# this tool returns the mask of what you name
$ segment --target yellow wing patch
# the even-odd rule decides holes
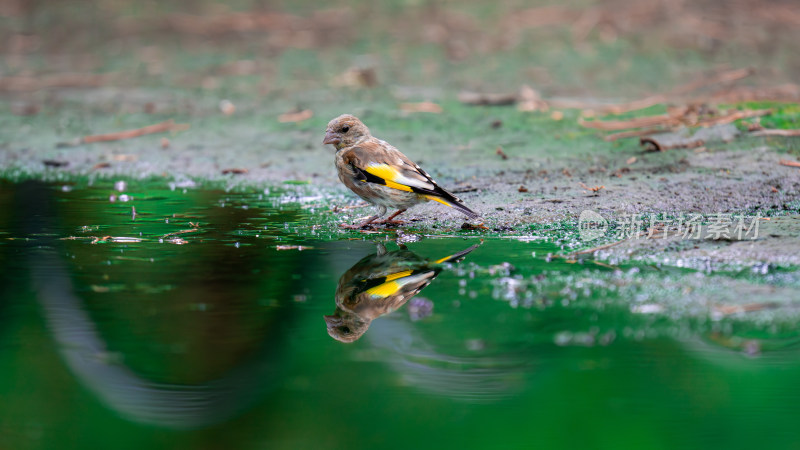
[[[399,172],[390,166],[385,164],[375,165],[371,165],[366,168],[366,171],[384,180],[386,184],[386,186],[392,188],[408,192],[412,192],[412,189],[408,186],[394,182],[399,176]]]
[[[402,271],[394,274],[388,275],[385,278],[386,282],[393,281],[397,279],[405,277],[412,274],[414,270],[405,270],[407,271]]]
[[[438,197],[430,195],[423,196],[429,200],[435,201],[443,204],[449,207],[452,207],[452,205],[444,200]]]
[[[407,186],[400,184],[388,180],[384,180],[386,181],[386,186],[392,188],[400,190],[409,192],[413,192],[411,188]]]
[[[398,283],[393,281],[389,281],[369,289],[365,292],[373,296],[382,297],[387,297],[397,292],[400,287]]]
[[[366,169],[366,171],[385,180],[389,181],[393,181],[397,178],[399,174],[397,170],[386,164],[370,164]]]
[[[440,259],[439,259],[434,262],[436,264],[440,264],[444,262],[453,257],[453,255],[449,255],[444,257]]]

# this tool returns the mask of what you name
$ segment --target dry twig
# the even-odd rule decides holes
[[[792,137],[800,137],[800,129],[788,129],[790,130],[782,129],[761,129],[748,134],[751,136],[769,136]]]
[[[435,113],[437,114],[442,113],[443,110],[441,106],[435,103],[426,101],[425,102],[411,103],[401,103],[399,107],[401,111],[411,113],[417,113],[421,112],[428,113]]]
[[[551,100],[548,102],[553,108],[570,109],[579,109],[591,111],[600,114],[620,114],[647,108],[667,101],[666,97],[662,95],[655,95],[641,99],[619,104],[596,104],[573,100]]]
[[[626,131],[610,134],[604,137],[604,141],[611,142],[624,138],[646,136],[651,134],[655,132],[664,131],[664,128],[652,127],[648,127],[643,129],[638,130]]]
[[[683,141],[671,144],[665,144],[659,141],[656,136],[649,136],[640,138],[640,145],[652,151],[664,151],[668,149],[679,148],[685,148],[689,149],[694,148],[701,147],[706,143],[701,139],[690,141]]]
[[[604,184],[603,186],[599,186],[591,187],[588,186],[582,182],[578,184],[584,189],[588,191],[590,191],[594,193],[598,193],[600,190],[604,189]]]
[[[779,162],[780,165],[800,168],[800,162],[782,159]]]
[[[195,227],[191,229],[181,230],[165,234],[165,235],[161,236],[161,239],[167,239],[168,237],[175,236],[183,234],[196,232],[200,230],[199,226],[193,226]],[[198,225],[196,224],[191,224],[194,225]]]
[[[244,168],[226,168],[228,169],[223,169],[221,173],[224,174],[246,174],[248,173],[248,169]]]
[[[110,133],[105,134],[84,136],[80,141],[83,143],[90,143],[114,141],[128,139],[150,134],[174,131],[180,131],[188,129],[191,126],[187,124],[175,124],[171,118],[170,120],[141,128]]]
[[[278,118],[279,122],[283,123],[294,122],[298,122],[310,119],[313,115],[313,111],[307,109],[297,112],[292,112],[281,114]]]
[[[583,126],[589,128],[607,131],[617,131],[636,128],[663,126],[672,126],[680,123],[675,115],[667,114],[650,116],[625,120],[618,120],[602,121],[598,120],[586,121],[582,117],[578,119],[578,123]]]
[[[707,127],[711,126],[731,123],[737,120],[754,117],[758,117],[771,114],[772,110],[770,109],[763,109],[759,110],[738,110],[723,116],[697,121],[697,126]]]
[[[622,240],[603,245],[596,247],[584,250],[573,252],[567,255],[573,257],[578,255],[594,253],[598,251],[607,249],[613,247],[622,243],[630,239],[631,238],[627,238]]]

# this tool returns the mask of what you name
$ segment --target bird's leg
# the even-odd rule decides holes
[[[340,224],[339,226],[343,228],[350,229],[361,229],[370,226],[375,220],[379,218],[383,214],[377,214],[370,217],[364,221],[358,224]]]
[[[367,227],[373,223],[377,219],[384,215],[386,212],[386,206],[380,206],[379,212],[375,215],[370,217],[364,221],[359,224],[355,225],[349,224],[340,224],[340,227],[348,229],[359,229]]]
[[[401,224],[405,222],[398,220],[397,221],[393,220],[396,217],[406,211],[406,209],[400,209],[385,219],[378,222],[378,223],[387,224]]]

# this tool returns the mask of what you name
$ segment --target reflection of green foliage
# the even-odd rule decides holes
[[[776,294],[800,288],[795,270],[771,270],[767,276],[748,271],[702,275],[693,270],[624,262],[618,271],[591,262],[546,257],[563,251],[558,242],[577,233],[573,222],[548,226],[532,223],[530,232],[557,236],[552,240],[528,243],[511,239],[488,239],[462,263],[449,265],[421,295],[434,303],[434,315],[412,324],[402,308],[376,322],[366,338],[346,347],[326,337],[323,317],[334,305],[334,290],[343,270],[374,250],[372,242],[302,238],[291,231],[309,217],[276,200],[282,193],[260,196],[245,192],[163,190],[151,184],[131,184],[126,191],[134,200],[110,203],[111,186],[100,182],[93,189],[49,190],[56,203],[54,237],[140,236],[145,242],[92,244],[83,239],[56,241],[53,247],[71,271],[74,288],[112,353],[97,356],[112,364],[123,364],[148,380],[183,383],[214,380],[259,354],[259,347],[271,348],[283,355],[274,361],[286,371],[283,378],[265,381],[275,391],[223,426],[228,445],[284,439],[329,447],[354,446],[351,435],[330,430],[352,430],[365,446],[395,439],[475,447],[497,446],[497,435],[465,438],[463,429],[491,428],[510,445],[540,442],[548,448],[594,447],[608,441],[615,448],[676,447],[717,428],[728,430],[715,444],[757,443],[742,424],[777,430],[795,426],[781,408],[800,371],[796,364],[797,332],[790,306],[709,321],[707,302],[753,301],[741,291],[775,288]],[[22,430],[34,421],[42,434],[36,441],[26,433],[0,433],[0,443],[9,448],[47,448],[82,447],[142,448],[169,441],[174,448],[196,443],[206,431],[176,432],[133,424],[115,414],[65,367],[20,268],[23,258],[0,258],[0,268],[12,287],[0,310],[4,351],[0,352],[0,423]],[[0,222],[14,237],[38,239],[13,224],[21,220],[14,187],[0,191]],[[423,258],[434,258],[466,247],[462,239],[427,239],[407,246]],[[25,242],[0,233],[0,255],[25,254]],[[201,231],[182,235],[187,245],[157,242],[165,234],[189,228],[188,222],[199,222]],[[561,430],[577,416],[593,417],[578,436]],[[458,374],[475,386],[448,387],[439,375]],[[277,243],[301,243],[314,249],[275,251]],[[740,354],[748,347],[762,350],[763,358],[747,359]],[[403,323],[402,335],[393,335],[380,324]],[[658,305],[662,310],[647,314],[634,312],[639,305]],[[768,411],[757,415],[741,413],[756,408]],[[137,220],[131,220],[130,207],[136,206]],[[667,430],[654,424],[673,423]]]
[[[276,315],[276,305],[295,294],[290,275],[302,268],[275,251],[275,243],[266,252],[262,245],[227,246],[242,241],[255,241],[257,234],[263,242],[276,242],[285,224],[297,219],[292,211],[263,216],[256,195],[225,197],[220,193],[159,189],[146,185],[129,185],[125,192],[133,199],[124,203],[119,199],[121,193],[103,188],[60,194],[58,225],[73,239],[63,241],[62,245],[77,264],[74,275],[81,294],[113,352],[117,352],[127,366],[154,380],[188,382],[213,379],[253,356],[287,316]],[[242,274],[263,273],[261,284],[231,283]],[[131,243],[114,242],[115,237],[137,237],[144,241]],[[172,244],[169,239],[183,239],[187,244]],[[92,237],[109,237],[92,245]],[[191,260],[191,266],[173,262]],[[135,219],[130,215],[133,207],[138,211]]]

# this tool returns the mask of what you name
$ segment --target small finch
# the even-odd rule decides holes
[[[421,168],[393,146],[372,136],[368,128],[355,116],[344,114],[329,122],[323,144],[333,144],[336,149],[335,162],[340,180],[351,190],[363,199],[379,208],[379,212],[358,225],[341,224],[345,228],[358,229],[374,223],[403,223],[392,220],[410,207],[426,201],[435,201],[455,209],[471,218],[477,218],[478,214],[466,207],[460,199],[441,187]],[[384,220],[375,222],[387,212],[387,207],[398,210]]]
[[[464,250],[437,260],[426,260],[402,246],[399,250],[388,252],[382,243],[378,243],[376,253],[363,258],[340,277],[335,295],[336,308],[334,314],[324,316],[328,333],[332,338],[345,343],[350,343],[360,338],[367,330],[373,320],[397,310],[431,283],[442,270],[441,264],[458,262],[481,244],[476,244]]]

